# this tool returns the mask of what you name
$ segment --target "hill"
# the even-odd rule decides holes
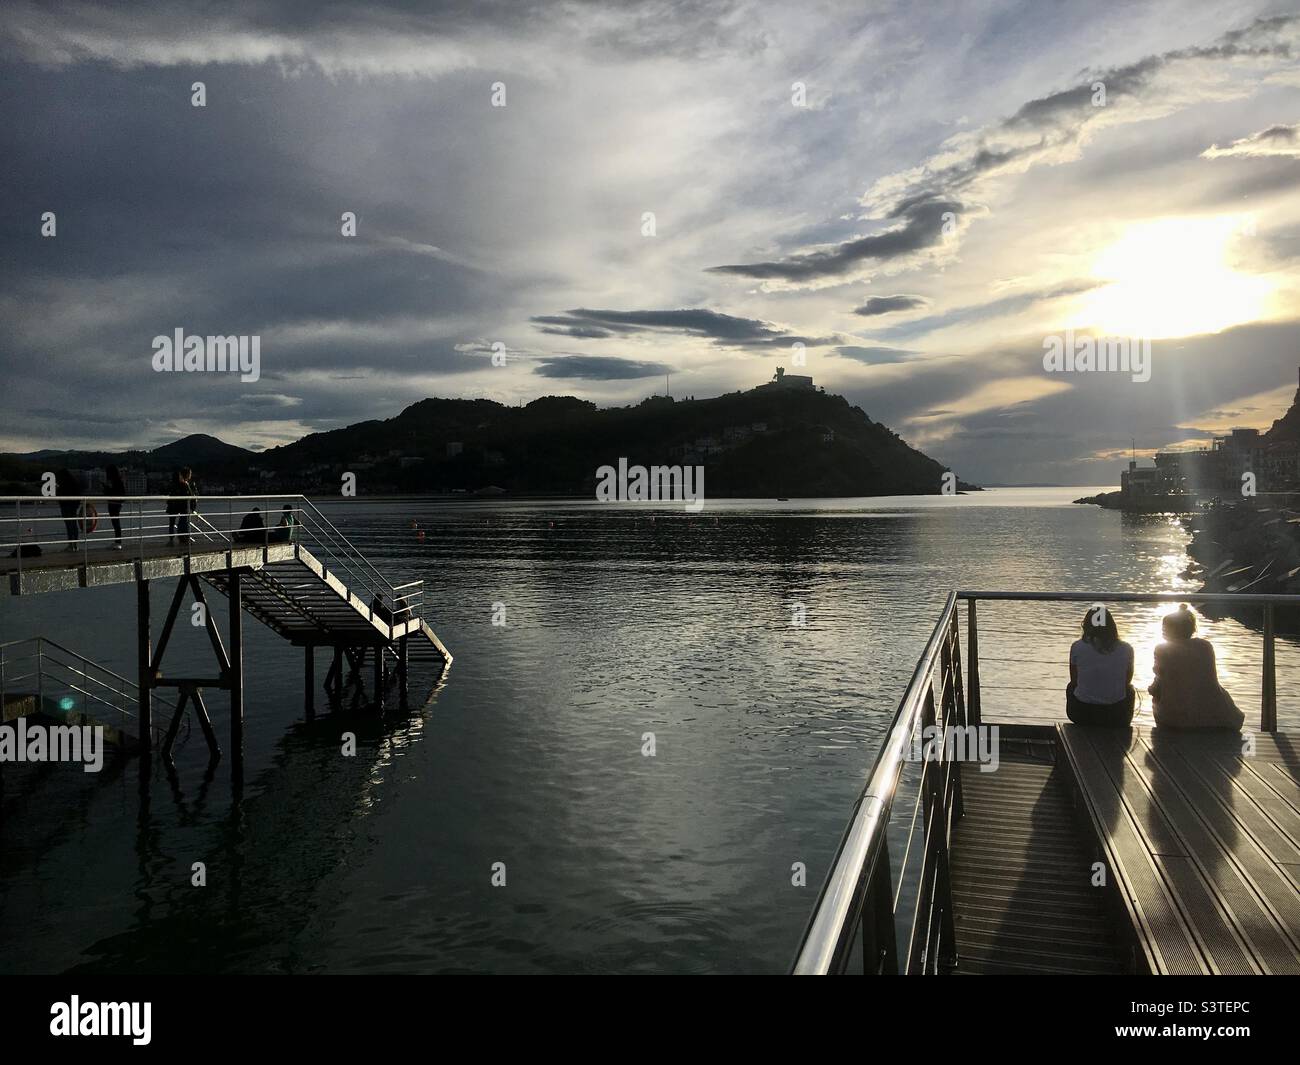
[[[708,496],[800,497],[938,493],[945,468],[838,396],[807,390],[756,389],[710,399],[677,401],[655,396],[635,406],[603,409],[575,397],[547,396],[518,408],[486,400],[426,399],[407,408],[395,417],[316,434],[259,455],[258,465],[275,472],[276,481],[299,470],[334,477],[346,470],[357,472],[359,480],[394,491],[475,491],[491,486],[513,491],[587,495],[594,491],[597,469],[626,457],[629,464],[704,465]]]

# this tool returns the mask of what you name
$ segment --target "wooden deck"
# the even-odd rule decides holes
[[[952,873],[959,974],[1117,974],[1124,971],[1124,957],[1101,893],[1090,885],[1091,857],[1071,808],[1069,787],[1061,768],[1053,765],[1052,744],[1003,741],[1000,766],[994,773],[981,773],[975,765],[962,766],[963,815],[955,824],[952,845]]]
[[[1300,750],[1285,734],[1257,733],[1255,754],[1243,756],[1243,737],[1233,734],[1183,733],[1147,728],[1116,730],[1057,725],[1060,764],[1068,770],[1082,811],[1096,838],[1097,858],[1106,864],[1116,908],[1116,922],[1130,938],[1137,968],[1159,974],[1300,974]]]

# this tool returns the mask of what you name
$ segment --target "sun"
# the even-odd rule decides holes
[[[1268,277],[1239,273],[1232,264],[1238,241],[1253,232],[1253,218],[1240,215],[1223,215],[1203,218],[1172,218],[1137,224],[1101,252],[1091,267],[1094,277],[1104,284],[1081,299],[1078,316],[1080,324],[1100,334],[1158,339],[1212,333],[1263,317],[1273,288]]]

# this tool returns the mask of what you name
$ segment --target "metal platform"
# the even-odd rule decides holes
[[[1125,957],[1100,893],[1092,884],[1090,852],[1078,833],[1067,783],[1053,763],[1004,752],[998,771],[986,774],[971,766],[962,766],[963,815],[954,827],[952,842],[952,882],[957,950],[956,974],[1116,974],[1125,971]]]
[[[204,733],[213,761],[222,755],[202,694],[209,687],[230,692],[232,770],[238,778],[242,766],[243,708],[242,615],[247,613],[305,652],[304,699],[308,717],[314,716],[314,650],[320,646],[333,652],[324,688],[333,701],[358,700],[366,665],[374,674],[368,702],[382,711],[390,677],[397,677],[401,703],[407,700],[408,663],[414,643],[417,659],[434,658],[445,669],[452,657],[421,615],[423,581],[393,584],[304,496],[140,497],[0,497],[0,588],[14,596],[135,583],[138,663],[136,726],[140,751],[147,755],[153,745],[152,692],[172,688],[179,696],[161,747],[168,761],[182,716],[192,708]],[[168,643],[187,594],[195,600],[190,618],[208,634],[217,668],[213,676],[165,676],[162,666]],[[177,579],[157,644],[152,641],[150,581]],[[230,603],[228,638],[224,640],[204,598],[204,585],[219,590]]]

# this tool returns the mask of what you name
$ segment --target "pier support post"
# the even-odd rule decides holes
[[[308,643],[305,648],[304,661],[304,707],[307,720],[314,720],[315,715],[314,692],[314,645]]]
[[[408,637],[403,637],[400,641],[398,647],[398,670],[400,707],[405,710],[408,704]]]
[[[137,580],[138,704],[138,714],[139,740],[143,766],[147,761],[152,748],[152,689],[153,685],[149,580]]]
[[[377,712],[383,712],[385,708],[385,699],[384,684],[385,676],[384,649],[383,645],[375,645],[374,650],[374,707]]]
[[[1263,659],[1261,703],[1261,732],[1275,732],[1277,728],[1275,653],[1274,624],[1274,607],[1272,603],[1266,603],[1263,608]]]
[[[242,603],[241,572],[235,568],[229,571],[228,594],[230,613],[230,693],[232,778],[237,784],[243,781],[243,676]]]

